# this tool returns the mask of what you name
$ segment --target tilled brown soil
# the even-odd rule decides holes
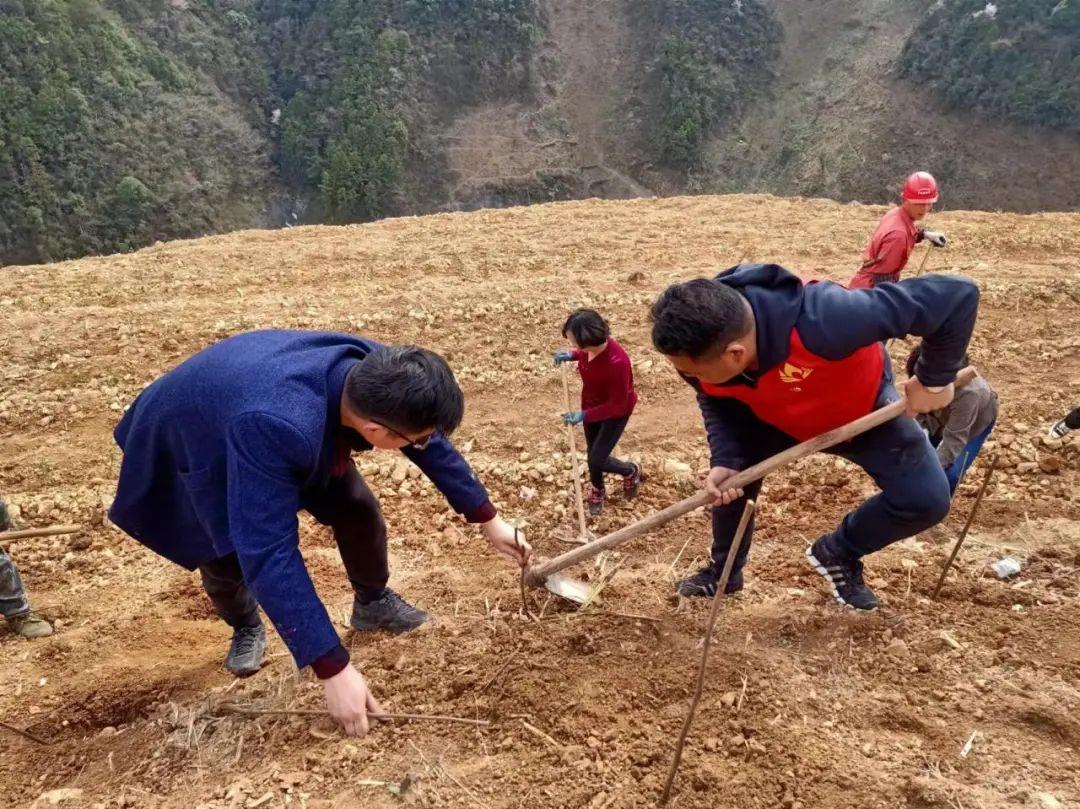
[[[267,708],[319,707],[320,689],[307,672],[297,676],[276,637],[264,672],[239,684],[220,668],[229,633],[214,619],[195,577],[154,557],[103,521],[119,461],[109,433],[121,410],[149,380],[212,341],[242,330],[269,327],[335,329],[430,346],[448,355],[468,396],[469,412],[458,440],[504,514],[522,524],[539,552],[558,553],[574,527],[559,380],[549,363],[565,313],[583,303],[601,308],[635,361],[641,403],[621,447],[650,474],[639,501],[613,504],[590,528],[604,534],[692,492],[707,460],[702,429],[690,391],[649,347],[646,306],[664,285],[748,260],[776,261],[803,274],[846,280],[882,208],[766,197],[734,196],[566,204],[380,222],[360,227],[251,232],[156,246],[135,254],[0,271],[0,489],[26,526],[82,520],[83,535],[10,543],[36,605],[58,622],[56,636],[30,644],[0,629],[0,719],[52,741],[41,746],[0,728],[0,790],[3,806],[126,807],[584,807],[606,809],[655,805],[694,683],[707,604],[672,602],[672,583],[702,560],[709,540],[707,517],[696,513],[607,557],[607,569],[620,565],[601,602],[579,613],[535,593],[536,623],[522,616],[517,577],[393,454],[359,459],[392,524],[393,586],[439,616],[436,626],[403,638],[346,636],[355,658],[388,708],[489,719],[489,729],[433,724],[380,727],[364,741],[342,738],[309,716],[215,716],[214,702],[240,699]],[[725,603],[703,701],[679,772],[676,807],[1047,807],[1080,805],[1080,507],[1077,439],[1045,442],[1046,426],[1080,401],[1078,215],[958,213],[933,218],[953,241],[928,266],[970,274],[984,291],[974,361],[1001,394],[1003,410],[995,440],[969,476],[945,525],[870,558],[867,575],[885,604],[875,615],[855,616],[835,609],[801,558],[803,548],[873,489],[859,469],[827,457],[811,458],[770,479],[760,502],[759,528],[743,594]],[[347,619],[349,589],[329,533],[303,518],[303,547],[317,585],[336,616]],[[928,595],[993,452],[1001,465],[957,567],[936,603]],[[1018,579],[1003,583],[988,573],[988,563],[1008,553],[1025,562]]]

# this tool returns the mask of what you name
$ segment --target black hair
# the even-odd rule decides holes
[[[715,280],[700,278],[668,287],[653,304],[651,311],[653,345],[661,353],[669,356],[682,355],[697,359],[713,350],[723,350],[734,340],[747,334],[751,326],[750,315],[743,297],[728,285]]]
[[[434,429],[447,437],[459,426],[464,414],[464,397],[449,366],[441,356],[431,351],[413,346],[379,348],[357,363],[347,374],[344,391],[348,402],[357,413],[406,434],[415,434]]]
[[[907,358],[905,365],[908,378],[915,376],[915,372],[916,366],[921,356],[922,344],[920,343],[914,347]],[[969,355],[965,352],[963,360],[962,368],[972,364]]]
[[[594,310],[585,308],[579,308],[570,314],[562,328],[562,334],[565,338],[569,333],[580,348],[591,348],[603,345],[610,335],[610,330],[608,324],[600,314]]]

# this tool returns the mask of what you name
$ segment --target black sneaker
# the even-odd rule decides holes
[[[1062,438],[1070,432],[1071,430],[1064,418],[1054,424],[1050,429],[1047,435],[1047,439],[1058,439]]]
[[[690,576],[678,582],[676,592],[680,597],[714,597],[720,578],[712,566],[707,566]],[[733,570],[730,575],[725,592],[728,596],[742,590],[744,585],[742,570]]]
[[[360,631],[383,630],[398,634],[413,630],[427,622],[431,618],[428,613],[410,604],[390,588],[386,588],[382,597],[377,600],[364,604],[355,599],[350,624],[353,629]]]
[[[266,639],[265,628],[261,625],[250,627],[235,628],[230,648],[225,661],[225,668],[238,677],[247,677],[259,672],[263,662],[266,646]]]
[[[588,500],[588,509],[591,516],[598,516],[602,513],[605,501],[605,491],[593,487]]]
[[[631,464],[634,468],[633,473],[624,477],[622,482],[624,496],[626,500],[631,500],[637,497],[639,493],[643,477],[640,465],[636,464]]]
[[[878,599],[863,580],[863,564],[859,560],[850,561],[830,551],[823,538],[816,541],[806,552],[807,560],[814,569],[826,579],[833,595],[840,605],[866,611],[875,610],[878,606]]]

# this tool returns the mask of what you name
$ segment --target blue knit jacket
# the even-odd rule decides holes
[[[124,455],[110,520],[154,552],[188,568],[236,552],[248,586],[301,667],[340,649],[340,640],[314,588],[299,551],[297,515],[307,490],[324,486],[330,478],[340,431],[340,402],[347,372],[380,344],[350,335],[324,332],[262,331],[238,335],[208,347],[154,382],[139,395],[113,433]],[[459,513],[494,515],[487,493],[450,441],[438,436],[424,451],[405,450]]]

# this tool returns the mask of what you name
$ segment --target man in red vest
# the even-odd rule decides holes
[[[677,584],[682,596],[713,596],[746,496],[757,498],[761,481],[736,490],[723,485],[729,476],[793,445],[847,423],[898,399],[883,341],[913,334],[923,338],[921,356],[905,388],[908,416],[938,410],[951,402],[955,375],[961,367],[977,313],[978,289],[969,279],[939,274],[854,293],[832,282],[804,282],[778,265],[748,264],[732,268],[714,279],[699,279],[670,286],[652,306],[653,344],[697,391],[710,447],[712,465],[704,486],[714,498],[711,564]],[[846,515],[836,530],[819,538],[806,552],[809,564],[824,577],[839,604],[863,610],[876,609],[877,599],[863,581],[862,557],[938,523],[949,511],[950,489],[944,471],[924,432],[911,417],[899,417],[829,450],[861,466],[882,490]],[[753,527],[751,523],[728,583],[728,593],[740,590]]]
[[[937,247],[945,247],[947,240],[943,233],[921,229],[915,224],[926,216],[938,199],[938,190],[936,181],[930,173],[920,171],[909,176],[903,187],[901,204],[889,211],[877,226],[864,253],[862,265],[849,283],[849,289],[868,288],[884,282],[896,282],[907,263],[915,245],[925,239]]]

